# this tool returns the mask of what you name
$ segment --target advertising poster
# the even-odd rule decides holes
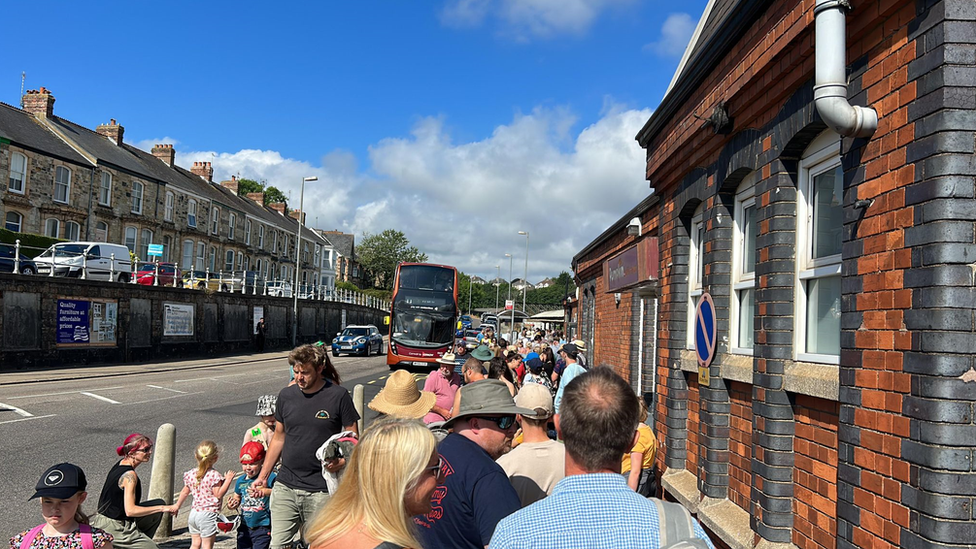
[[[188,304],[164,303],[164,325],[163,336],[194,336],[194,305]]]
[[[264,313],[263,306],[255,306],[253,309],[252,334],[257,334],[257,326],[260,320],[260,319],[264,317]]]
[[[117,342],[116,334],[118,303],[113,300],[88,300],[60,298],[57,302],[57,322],[56,345],[61,346],[115,346]]]

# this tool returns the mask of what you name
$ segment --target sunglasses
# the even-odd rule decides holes
[[[149,446],[151,447],[146,447],[140,448],[134,451],[135,452],[151,453],[153,451],[153,447]]]
[[[434,466],[426,467],[423,471],[433,470],[435,473],[435,477],[438,482],[442,481],[445,476],[443,468],[444,461],[442,457],[438,457],[438,464]]]
[[[496,424],[501,430],[506,430],[510,428],[515,422],[515,415],[506,415],[508,416],[494,417],[488,417],[480,416],[479,419],[487,420],[492,422]]]

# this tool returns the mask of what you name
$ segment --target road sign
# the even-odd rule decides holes
[[[152,256],[163,256],[163,244],[149,244],[148,247],[147,255]]]
[[[715,355],[717,339],[717,325],[715,307],[710,294],[705,292],[700,297],[697,303],[694,327],[695,354],[699,365],[699,385],[708,385],[710,381],[709,367]]]
[[[505,303],[505,310],[513,310],[514,308],[514,300],[506,300]]]

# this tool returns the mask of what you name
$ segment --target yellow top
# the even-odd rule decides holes
[[[652,468],[656,454],[657,446],[657,442],[655,437],[649,426],[642,422],[638,427],[638,439],[631,451],[623,455],[621,473],[629,473],[631,469],[631,453],[642,453],[642,469],[648,469]]]

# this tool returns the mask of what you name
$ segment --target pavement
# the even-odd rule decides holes
[[[191,537],[185,526],[178,530],[174,530],[173,535],[163,541],[159,540],[155,540],[160,549],[188,549],[191,545]],[[232,532],[227,534],[220,533],[216,537],[213,547],[216,549],[235,549],[237,545],[236,541],[236,532]]]
[[[129,375],[139,373],[153,373],[186,370],[217,366],[257,362],[280,359],[285,361],[290,350],[272,352],[232,355],[186,360],[171,360],[167,361],[119,364],[88,365],[81,367],[69,367],[50,369],[16,370],[0,372],[0,386],[44,382],[100,378]]]

